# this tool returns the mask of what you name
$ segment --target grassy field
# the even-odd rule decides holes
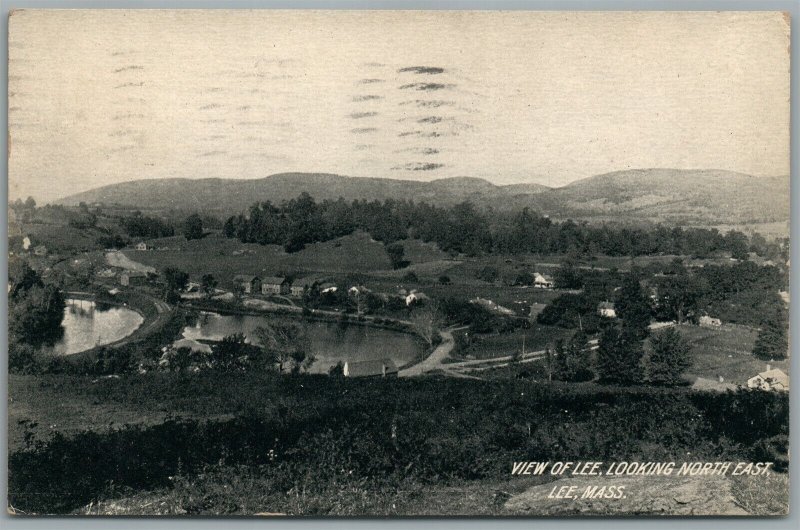
[[[727,325],[717,329],[688,325],[682,325],[677,328],[690,345],[694,360],[693,366],[688,370],[687,375],[695,377],[702,377],[716,380],[721,375],[727,383],[738,384],[746,384],[748,379],[765,370],[767,363],[789,374],[789,360],[771,362],[760,360],[751,354],[758,332],[745,326]]]
[[[199,240],[187,241],[181,237],[159,239],[149,242],[156,248],[165,247],[171,249],[147,251],[125,250],[125,254],[132,259],[160,270],[166,267],[175,267],[188,272],[194,280],[210,273],[220,280],[223,287],[230,287],[232,279],[236,274],[273,275],[281,273],[325,272],[340,273],[361,272],[390,268],[389,260],[382,244],[371,240],[367,234],[358,233],[332,241],[313,244],[298,252],[289,254],[277,245],[244,244],[235,239],[229,239],[216,233]]]

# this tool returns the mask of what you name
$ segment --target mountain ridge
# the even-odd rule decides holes
[[[650,168],[610,172],[574,181],[562,187],[553,187],[532,183],[496,185],[484,179],[473,177],[454,177],[429,181],[420,181],[367,177],[351,177],[329,173],[279,173],[257,179],[187,178],[147,179],[107,185],[63,198],[56,203],[76,206],[79,202],[112,204],[147,209],[201,210],[225,216],[240,212],[256,201],[270,201],[276,204],[307,192],[317,200],[405,200],[424,201],[439,205],[451,205],[468,200],[480,207],[501,211],[511,211],[526,207],[558,218],[571,217],[576,219],[609,218],[660,221],[676,224],[708,224],[781,222],[789,219],[789,177],[757,177],[725,170],[685,170],[662,168]]]

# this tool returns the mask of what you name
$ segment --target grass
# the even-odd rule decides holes
[[[718,329],[687,325],[682,325],[677,328],[690,345],[694,360],[693,366],[687,371],[687,376],[702,377],[716,380],[721,375],[727,383],[745,385],[748,379],[765,370],[768,363],[789,374],[789,364],[788,360],[770,362],[758,359],[751,354],[758,333],[750,327],[727,324]]]
[[[789,473],[771,473],[767,475],[751,476],[743,475],[731,477],[731,490],[737,504],[754,516],[787,515],[789,510]]]
[[[325,272],[338,273],[365,272],[390,268],[389,260],[382,244],[371,240],[367,234],[357,233],[336,240],[309,245],[301,251],[289,254],[277,245],[244,244],[235,239],[229,239],[219,234],[212,234],[203,239],[188,241],[181,237],[159,239],[149,242],[157,248],[166,247],[170,250],[139,251],[125,250],[125,254],[132,259],[161,270],[167,267],[174,267],[186,271],[195,279],[210,273],[220,280],[222,287],[230,287],[234,276],[238,274],[273,275],[280,273]],[[234,251],[245,252],[235,256]]]

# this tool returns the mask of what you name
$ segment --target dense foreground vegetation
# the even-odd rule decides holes
[[[516,460],[742,460],[775,461],[778,469],[784,468],[788,419],[788,398],[785,394],[760,392],[698,393],[683,389],[602,387],[590,384],[540,384],[523,381],[472,381],[432,378],[412,380],[353,380],[320,376],[281,376],[265,373],[205,373],[132,375],[100,380],[75,376],[14,377],[11,382],[11,428],[18,431],[9,458],[9,501],[16,510],[41,513],[67,513],[93,502],[157,491],[181,496],[183,513],[241,513],[246,505],[257,511],[340,513],[342,497],[357,490],[360,499],[396,495],[428,485],[461,485],[509,477],[511,463]],[[44,420],[57,401],[89,405],[81,416],[69,418],[73,427],[41,439],[33,420]],[[114,430],[92,419],[98,408],[117,417],[128,417],[135,411],[138,419]],[[204,492],[201,484],[239,484],[219,496]],[[297,494],[315,498],[315,504],[296,507]],[[19,396],[31,401],[15,411]],[[183,416],[165,418],[165,410]]]

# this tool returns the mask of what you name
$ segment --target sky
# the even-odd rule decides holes
[[[351,176],[428,180],[459,176],[480,177],[497,184],[534,182],[554,186],[606,172],[636,168],[725,169],[758,176],[789,175],[789,27],[781,13],[699,13],[296,11],[68,11],[16,11],[9,21],[9,196],[49,201],[103,185],[146,178],[260,178],[280,172],[325,172]]]

